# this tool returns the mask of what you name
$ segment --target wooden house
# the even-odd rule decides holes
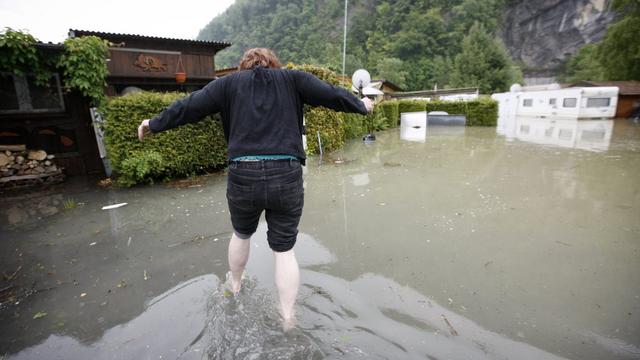
[[[76,91],[66,92],[63,88],[62,74],[55,73],[50,80],[49,86],[37,86],[30,75],[23,76],[1,73],[0,78],[0,145],[24,144],[29,149],[41,149],[56,157],[52,160],[59,166],[64,167],[67,175],[93,174],[104,175],[104,169],[97,144],[91,116],[90,101]],[[118,34],[79,30],[69,30],[69,37],[97,36],[113,43],[109,50],[107,86],[105,92],[109,97],[140,89],[145,90],[190,92],[199,89],[215,78],[215,53],[231,45],[230,43],[175,39],[127,34]],[[41,44],[35,45],[44,57],[60,55],[64,50],[64,44]],[[184,72],[184,81],[178,81],[176,73]]]
[[[162,91],[183,91],[190,92],[201,88],[209,82],[216,78],[214,57],[216,53],[230,46],[230,43],[166,38],[128,34],[108,33],[73,29],[69,31],[69,37],[92,36],[97,36],[114,44],[109,49],[109,60],[108,65],[109,75],[107,79],[108,87],[105,93],[110,96],[120,95],[134,89]],[[184,81],[178,79],[180,73],[184,73]]]

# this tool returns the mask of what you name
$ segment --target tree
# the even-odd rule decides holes
[[[598,46],[597,57],[604,71],[604,77],[608,80],[640,80],[640,35],[640,2],[637,0],[615,0],[612,7],[620,14],[624,14],[623,18],[609,27],[604,39]]]
[[[604,70],[597,56],[599,50],[597,44],[591,44],[581,47],[575,55],[568,60],[564,66],[563,73],[558,79],[562,82],[567,82],[571,83],[583,80],[600,81],[606,79]]]
[[[384,58],[378,62],[376,68],[378,76],[393,83],[398,86],[402,88],[406,88],[406,80],[408,73],[405,68],[403,61],[397,58]]]
[[[573,82],[584,80],[600,81],[605,80],[640,80],[640,36],[640,2],[636,0],[613,0],[613,9],[623,16],[619,21],[609,27],[604,38],[601,42],[585,45],[567,61],[563,72],[560,77],[560,81]]]
[[[520,71],[511,61],[503,44],[488,34],[482,25],[477,23],[472,26],[469,34],[463,38],[462,51],[455,58],[451,75],[451,85],[455,87],[478,87],[481,93],[487,93],[506,91],[512,83],[520,80],[522,76]]]

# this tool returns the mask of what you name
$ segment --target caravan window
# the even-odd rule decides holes
[[[610,104],[610,98],[606,97],[608,98],[588,98],[586,107],[588,108],[599,107],[608,107]]]
[[[576,107],[577,103],[577,98],[567,98],[563,99],[563,107],[567,108],[571,108]]]
[[[550,98],[549,101],[549,105],[556,105],[556,98]]]
[[[531,107],[533,102],[533,99],[524,99],[523,102],[523,106],[526,107]]]

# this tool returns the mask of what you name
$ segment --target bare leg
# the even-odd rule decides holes
[[[275,258],[275,282],[278,290],[280,302],[280,310],[284,320],[285,329],[292,326],[294,319],[294,307],[299,285],[299,270],[297,261],[293,249],[285,252],[274,252]]]
[[[250,239],[241,239],[234,233],[230,239],[228,251],[228,260],[231,273],[232,291],[235,295],[240,291],[241,285],[241,278],[248,260],[250,251]]]

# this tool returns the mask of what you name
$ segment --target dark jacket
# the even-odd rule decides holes
[[[225,76],[211,82],[203,88],[174,103],[150,121],[151,132],[159,132],[189,123],[196,122],[211,114],[220,113],[225,136],[228,146],[228,158],[250,155],[266,155],[279,154],[295,156],[303,160],[306,158],[302,142],[303,116],[303,105],[322,106],[339,111],[366,114],[366,109],[362,101],[345,89],[327,84],[310,74],[300,71],[258,67]]]

